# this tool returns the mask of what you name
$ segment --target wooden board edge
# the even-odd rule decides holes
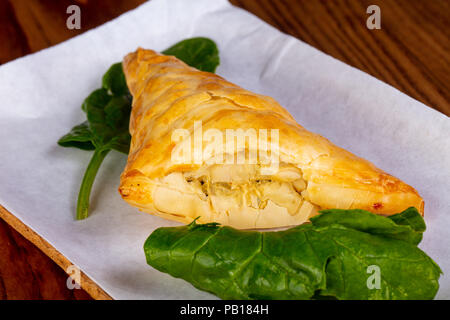
[[[39,235],[0,204],[0,217],[24,237],[35,245],[67,273],[68,266],[75,265]],[[111,296],[106,293],[102,288],[91,279],[82,271],[80,271],[80,286],[93,298],[97,300],[113,300]]]

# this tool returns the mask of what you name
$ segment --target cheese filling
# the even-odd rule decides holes
[[[297,225],[307,221],[311,217],[318,213],[319,208],[303,198],[301,194],[306,188],[308,184],[303,180],[301,170],[291,165],[282,165],[276,174],[268,176],[261,175],[259,165],[214,165],[190,172],[179,172],[173,173],[161,179],[159,186],[155,188],[153,198],[157,209],[163,212],[176,215],[185,215],[195,219],[200,211],[205,221],[213,221],[230,225],[237,225],[247,228]],[[209,212],[210,216],[205,217],[205,212]]]

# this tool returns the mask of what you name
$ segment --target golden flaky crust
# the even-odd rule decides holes
[[[193,218],[177,212],[163,212],[154,207],[153,192],[160,179],[174,172],[196,171],[204,164],[176,164],[171,161],[171,153],[176,144],[172,143],[171,136],[174,129],[183,128],[192,131],[194,121],[202,120],[203,132],[210,128],[222,130],[229,129],[279,129],[280,162],[297,166],[301,171],[304,179],[307,183],[307,189],[302,194],[304,198],[320,208],[357,208],[388,215],[397,213],[411,206],[416,207],[423,215],[423,200],[412,187],[377,168],[372,164],[336,146],[323,137],[308,131],[298,124],[289,113],[272,98],[247,91],[212,73],[202,72],[188,66],[174,57],[161,55],[151,50],[138,49],[124,58],[123,66],[128,86],[133,97],[133,107],[130,122],[130,131],[132,138],[128,162],[122,175],[119,190],[123,198],[132,205],[136,206],[144,211],[187,223]],[[198,212],[198,216],[207,216],[213,220],[213,216]],[[268,225],[256,227],[277,227]],[[239,222],[232,225],[239,227]]]

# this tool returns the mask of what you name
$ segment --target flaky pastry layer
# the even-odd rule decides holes
[[[385,215],[397,213],[411,206],[415,207],[423,214],[424,202],[414,188],[377,168],[372,164],[331,143],[326,138],[308,131],[298,124],[291,115],[272,98],[250,92],[211,73],[198,71],[172,56],[161,55],[151,50],[138,49],[124,58],[123,66],[128,86],[133,97],[133,106],[130,120],[131,146],[127,164],[121,176],[119,191],[124,200],[144,211],[170,219],[188,223],[200,215],[199,222],[218,222],[240,228],[275,228],[303,223],[320,209],[335,208],[345,209],[358,208]],[[209,129],[279,129],[279,156],[282,167],[298,171],[298,175],[286,180],[275,175],[263,179],[258,174],[259,164],[246,168],[254,174],[246,181],[239,181],[239,174],[224,181],[214,181],[211,166],[204,163],[178,164],[171,160],[172,151],[178,145],[171,140],[174,129],[186,129],[192,131],[195,121],[201,121],[203,132]],[[242,168],[232,167],[237,172],[242,172]]]

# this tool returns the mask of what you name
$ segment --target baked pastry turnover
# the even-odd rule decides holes
[[[309,132],[297,123],[291,115],[272,98],[247,91],[215,74],[198,71],[172,56],[161,55],[151,50],[139,49],[124,58],[123,67],[129,89],[133,97],[133,106],[130,120],[131,145],[127,164],[121,176],[119,191],[125,201],[143,211],[165,218],[188,223],[197,217],[199,223],[216,222],[238,228],[274,228],[301,224],[322,209],[364,209],[378,214],[389,215],[400,212],[409,207],[414,206],[423,214],[424,204],[422,199],[412,187],[377,168],[372,164],[336,146],[322,136]],[[210,148],[211,136],[228,138],[227,132],[240,129],[248,134],[241,147],[229,148],[229,141],[234,142],[234,138],[221,142],[223,158]],[[180,162],[173,157],[182,150],[195,150]],[[257,144],[251,143],[253,133],[259,134]],[[243,162],[235,159],[250,159],[252,154],[257,160]],[[276,167],[270,161],[276,154]],[[200,128],[204,134],[199,136],[196,130]],[[189,137],[177,134],[188,132]],[[206,132],[215,133],[205,138]],[[203,141],[198,143],[196,136]]]

